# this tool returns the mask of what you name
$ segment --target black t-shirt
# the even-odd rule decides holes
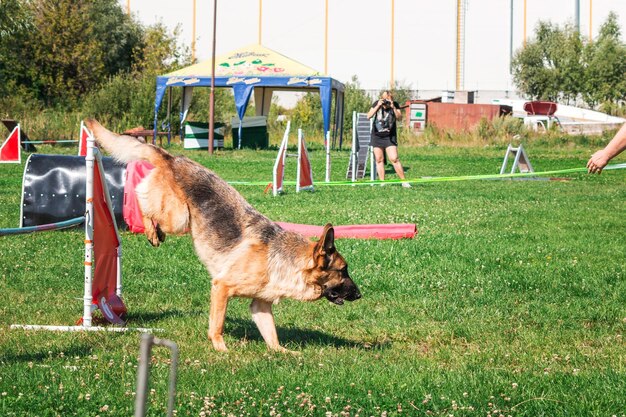
[[[397,122],[394,109],[390,107],[386,110],[382,105],[373,117],[372,132],[372,139],[377,138],[389,138],[393,141],[396,141],[397,131],[396,126]],[[371,108],[375,108],[377,105],[379,100],[377,100],[372,104]],[[399,103],[393,101],[395,109],[399,109]]]

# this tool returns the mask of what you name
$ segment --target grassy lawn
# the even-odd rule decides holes
[[[250,318],[247,301],[235,299],[229,305],[225,333],[229,354],[213,352],[206,336],[210,279],[194,253],[189,236],[169,237],[163,246],[153,249],[143,236],[122,232],[125,301],[129,309],[129,325],[165,329],[156,335],[175,341],[181,350],[176,408],[178,416],[398,416],[407,415],[558,416],[573,415],[622,416],[626,414],[626,172],[608,171],[599,176],[569,174],[570,181],[473,181],[424,184],[405,189],[399,186],[317,187],[316,192],[296,194],[293,187],[276,199],[259,187],[237,186],[250,203],[273,220],[311,224],[416,223],[420,234],[413,240],[386,241],[345,239],[337,242],[364,299],[338,307],[325,301],[306,303],[284,300],[274,308],[280,340],[287,348],[302,352],[299,356],[269,353]],[[71,325],[82,315],[83,231],[71,230],[0,238],[0,416],[128,416],[133,414],[139,334],[29,332],[9,329],[12,323]],[[400,148],[400,155],[408,178],[498,173],[505,146],[461,148],[449,147]],[[206,165],[228,180],[270,181],[275,151],[225,151],[210,159],[205,152],[175,149]],[[531,145],[524,145],[536,171],[582,167],[595,147]],[[18,226],[23,165],[0,164],[0,227]],[[153,352],[149,416],[165,415],[169,351],[157,347]],[[333,180],[344,179],[349,153],[333,152]],[[311,151],[315,180],[323,181],[324,151]],[[75,153],[75,149],[41,147],[42,153]],[[286,180],[295,179],[295,160],[288,160]]]

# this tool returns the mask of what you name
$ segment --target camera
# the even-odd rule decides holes
[[[384,99],[382,105],[385,106],[389,106],[391,105],[391,101],[387,99]]]

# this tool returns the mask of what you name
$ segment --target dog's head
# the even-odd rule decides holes
[[[336,249],[334,243],[334,230],[331,224],[327,224],[324,229],[320,238],[313,250],[313,254],[317,276],[317,282],[322,289],[322,296],[335,304],[342,305],[344,301],[353,301],[361,298],[361,294],[358,288],[349,275],[348,270],[348,266],[346,262]]]

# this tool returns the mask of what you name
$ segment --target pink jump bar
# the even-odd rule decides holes
[[[352,225],[334,226],[335,238],[373,239],[391,239],[414,238],[417,233],[417,229],[415,224],[368,224],[363,225]],[[323,230],[323,226],[307,225],[282,222],[276,222],[279,226],[285,230],[297,232],[307,237],[319,237]]]

